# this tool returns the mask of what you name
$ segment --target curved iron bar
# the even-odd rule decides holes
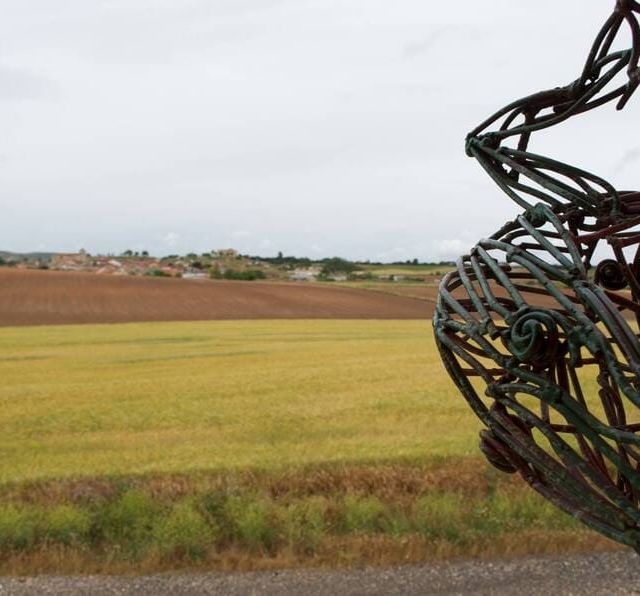
[[[533,134],[613,101],[621,111],[640,85],[640,1],[617,0],[613,11],[596,37],[579,78],[565,86],[543,91],[509,104],[475,128],[466,138],[466,153],[475,158],[501,189],[522,209],[521,214],[458,260],[455,268],[441,283],[434,319],[436,342],[446,369],[471,407],[487,428],[480,433],[480,448],[491,463],[504,472],[520,474],[538,493],[597,531],[640,552],[640,343],[637,329],[640,324],[640,192],[621,191],[599,176],[527,150]],[[631,47],[623,51],[611,50],[625,27],[631,34]],[[594,267],[592,262],[604,244],[612,254]]]

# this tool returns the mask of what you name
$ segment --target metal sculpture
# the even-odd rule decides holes
[[[503,472],[517,473],[547,499],[597,531],[640,552],[640,252],[640,192],[619,191],[601,177],[527,150],[532,134],[615,100],[620,111],[640,85],[640,1],[617,0],[615,9],[598,34],[579,78],[565,87],[543,91],[511,103],[477,127],[467,137],[466,150],[523,212],[487,239],[481,240],[442,281],[434,321],[436,341],[449,375],[487,428],[481,432],[480,448],[491,463]],[[619,51],[613,49],[626,29],[631,31],[631,48]],[[603,250],[611,255],[600,261]]]

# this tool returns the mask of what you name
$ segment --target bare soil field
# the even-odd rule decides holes
[[[432,317],[434,303],[414,298],[344,287],[301,283],[244,282],[108,276],[69,272],[16,270],[0,268],[0,326],[163,321],[260,319],[419,319]]]
[[[365,283],[360,286],[369,291],[389,294],[424,301],[432,315],[437,300],[440,277],[438,283],[434,282],[416,283],[405,284],[397,283]],[[541,307],[552,308],[556,308],[557,304],[552,297],[540,294],[536,294],[528,293],[525,297],[529,304]],[[502,298],[509,298],[509,294],[505,289],[494,283],[490,282],[493,291],[496,296]],[[461,286],[454,292],[454,296],[464,299],[466,297],[464,287]],[[353,282],[352,283],[342,284],[346,287],[357,287]]]
[[[431,303],[430,310],[432,311],[437,299],[437,295],[440,277],[437,282],[413,283],[407,284],[383,282],[349,282],[341,283],[340,286],[378,292],[417,299]]]

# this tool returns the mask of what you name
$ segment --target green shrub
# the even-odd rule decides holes
[[[28,549],[34,546],[38,538],[41,521],[41,514],[31,507],[23,506],[5,505],[0,508],[0,548],[5,549]]]
[[[220,536],[220,532],[217,527],[208,523],[204,516],[200,513],[189,503],[185,502],[176,506],[168,516],[157,518],[153,531],[154,541],[163,554],[179,554],[194,559],[203,557],[208,547],[212,545]]]
[[[375,496],[362,497],[348,496],[344,499],[343,508],[343,530],[348,533],[354,532],[359,533],[375,533],[383,531],[388,521],[387,511],[385,505]]]
[[[480,533],[491,534],[497,534],[523,528],[530,528],[536,523],[538,503],[531,499],[529,494],[515,495],[508,495],[496,493],[476,507],[473,518],[474,529]]]
[[[170,277],[172,276],[168,273],[160,269],[154,268],[156,269],[151,269],[146,272],[145,274],[146,276],[159,277]]]
[[[464,541],[466,536],[467,518],[466,507],[463,498],[455,494],[437,493],[425,495],[418,499],[414,508],[414,521],[416,529],[419,533],[430,539],[441,540],[457,543]]]
[[[102,534],[102,539],[109,543],[116,543],[135,552],[144,548],[150,540],[155,519],[161,512],[159,505],[144,493],[134,490],[130,490],[121,495],[116,501],[108,504],[100,511],[98,525]]]
[[[574,520],[569,516],[565,514],[533,492],[529,492],[515,495],[496,493],[488,499],[477,504],[473,509],[471,523],[473,530],[480,534],[496,534],[519,531],[536,528],[541,529],[567,529],[574,526]]]
[[[45,534],[48,540],[57,543],[65,545],[76,545],[85,543],[89,540],[91,528],[91,518],[88,512],[73,506],[67,505],[60,505],[46,512],[44,524]]]
[[[224,508],[225,526],[230,533],[230,538],[253,549],[270,549],[275,543],[275,531],[273,521],[267,504],[261,501],[235,497],[229,497],[226,501]]]
[[[266,274],[261,270],[257,269],[240,270],[226,269],[223,275],[224,279],[231,280],[249,281],[253,281],[266,278]]]
[[[400,509],[394,509],[386,512],[384,527],[385,531],[392,536],[402,536],[411,533],[413,530],[413,526],[412,521],[406,513]]]
[[[327,509],[327,501],[321,497],[312,497],[284,507],[281,512],[281,520],[283,537],[291,549],[308,554],[315,552],[325,532],[325,517]]]
[[[224,531],[222,527],[226,520],[226,515],[225,508],[230,495],[227,491],[221,490],[215,490],[217,491],[206,492],[200,496],[199,506],[210,519]]]
[[[531,494],[529,498],[536,501],[535,510],[535,525],[544,529],[581,530],[585,528],[575,518],[559,509],[550,502],[535,494]]]

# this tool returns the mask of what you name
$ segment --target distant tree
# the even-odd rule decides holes
[[[143,250],[141,254],[142,254],[143,257],[149,257],[149,252],[147,250]]]
[[[345,259],[338,257],[332,257],[334,258],[324,259],[323,266],[321,272],[324,275],[341,274],[339,273],[350,274],[359,268],[353,263]]]
[[[412,262],[412,265],[416,265],[415,266],[419,265],[419,262],[417,258],[414,258]]]
[[[223,278],[229,280],[252,281],[260,279],[265,279],[266,277],[265,273],[261,270],[257,269],[249,269],[241,271],[231,269],[227,269],[224,273]]]
[[[122,256],[129,257],[133,256],[133,251],[129,249],[126,249],[122,254]]]
[[[170,274],[160,269],[152,269],[145,273],[145,275],[153,277],[170,277]]]
[[[282,251],[279,251],[277,255],[277,257],[278,261],[282,261],[284,257],[284,256]]]

